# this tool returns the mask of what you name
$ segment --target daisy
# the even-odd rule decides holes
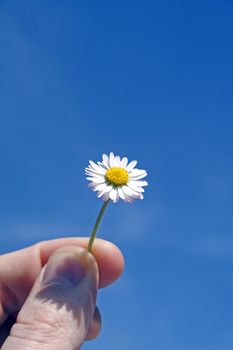
[[[147,176],[147,174],[145,170],[135,168],[137,161],[134,160],[129,163],[127,158],[123,156],[122,160],[119,156],[114,156],[114,153],[111,152],[109,156],[103,154],[102,158],[102,162],[97,162],[97,164],[92,161],[89,162],[90,164],[85,170],[86,175],[88,175],[87,180],[91,181],[89,185],[93,190],[93,191],[97,191],[97,197],[102,197],[103,201],[111,200],[115,203],[120,199],[126,202],[133,202],[134,199],[143,199],[143,194],[144,190],[143,187],[149,184],[145,181],[140,180]]]
[[[115,203],[120,199],[126,202],[132,202],[136,199],[143,199],[143,194],[144,190],[143,187],[148,185],[147,181],[142,181],[143,178],[147,176],[147,174],[145,170],[135,168],[137,161],[134,160],[129,163],[127,157],[120,158],[119,156],[115,156],[112,151],[109,156],[103,153],[102,162],[97,162],[89,161],[89,166],[85,168],[85,172],[88,177],[86,179],[90,181],[89,185],[93,190],[97,192],[97,197],[104,200],[103,204],[92,231],[88,246],[88,251],[91,252],[94,240],[101,220],[108,204],[111,200]]]

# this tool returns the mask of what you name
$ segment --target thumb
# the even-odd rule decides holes
[[[85,339],[94,313],[97,289],[98,285],[98,268],[93,256],[81,247],[69,246],[58,250],[51,256],[47,264],[42,270],[19,314],[16,322],[12,328],[9,336],[3,345],[2,350],[41,350],[58,350],[62,349],[71,350],[75,350],[79,349]],[[30,269],[30,260],[27,267]]]

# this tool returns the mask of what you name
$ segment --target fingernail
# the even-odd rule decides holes
[[[86,274],[87,271],[86,260],[84,256],[86,254],[82,251],[81,253],[67,252],[58,252],[51,256],[48,262],[43,275],[42,279],[42,283],[45,284],[55,283],[67,285],[76,286],[82,281]]]

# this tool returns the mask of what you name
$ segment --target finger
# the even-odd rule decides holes
[[[85,340],[92,340],[96,338],[99,334],[101,330],[101,323],[102,323],[101,319],[101,315],[99,310],[96,306],[93,317],[90,324]],[[12,327],[15,323],[16,321],[16,317],[12,315],[8,317],[8,318],[1,327],[0,330],[0,346],[1,346],[9,335],[10,331]]]
[[[121,252],[117,246],[111,242],[101,239],[96,238],[94,242],[92,252],[97,262],[99,270],[99,288],[104,287],[114,282],[121,274],[124,268],[124,260],[123,256]],[[86,249],[88,245],[89,238],[85,237],[81,237],[79,238],[64,238],[48,241],[43,242],[39,244],[41,252],[41,257],[42,263],[46,263],[50,255],[56,250],[61,247],[65,245],[73,245],[77,244]]]
[[[27,299],[18,315],[17,320],[11,330],[10,335],[3,345],[2,350],[26,350],[24,349],[37,350],[41,349],[48,350],[55,350],[59,349],[74,350],[79,349],[86,337],[89,329],[95,308],[96,296],[98,284],[98,268],[94,257],[83,248],[74,246],[69,246],[56,251],[50,258],[47,264],[38,277]]]
[[[65,238],[42,242],[27,248],[8,254],[0,256],[0,325],[4,322],[8,315],[15,311],[20,309],[32,287],[33,283],[43,267],[47,262],[50,256],[59,248],[70,244],[80,246],[86,248],[88,243],[88,238]],[[96,239],[93,249],[93,254],[97,262],[99,270],[99,288],[103,287],[111,283],[117,279],[123,270],[124,262],[123,256],[117,247],[111,243],[100,239]]]
[[[86,340],[92,340],[96,338],[99,334],[101,330],[101,315],[99,310],[96,306],[94,313],[93,318],[90,325],[87,333]]]

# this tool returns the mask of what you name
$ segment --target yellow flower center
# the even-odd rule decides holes
[[[117,167],[113,167],[108,169],[105,175],[106,180],[110,183],[116,186],[118,186],[125,185],[128,181],[128,173],[125,169]]]

